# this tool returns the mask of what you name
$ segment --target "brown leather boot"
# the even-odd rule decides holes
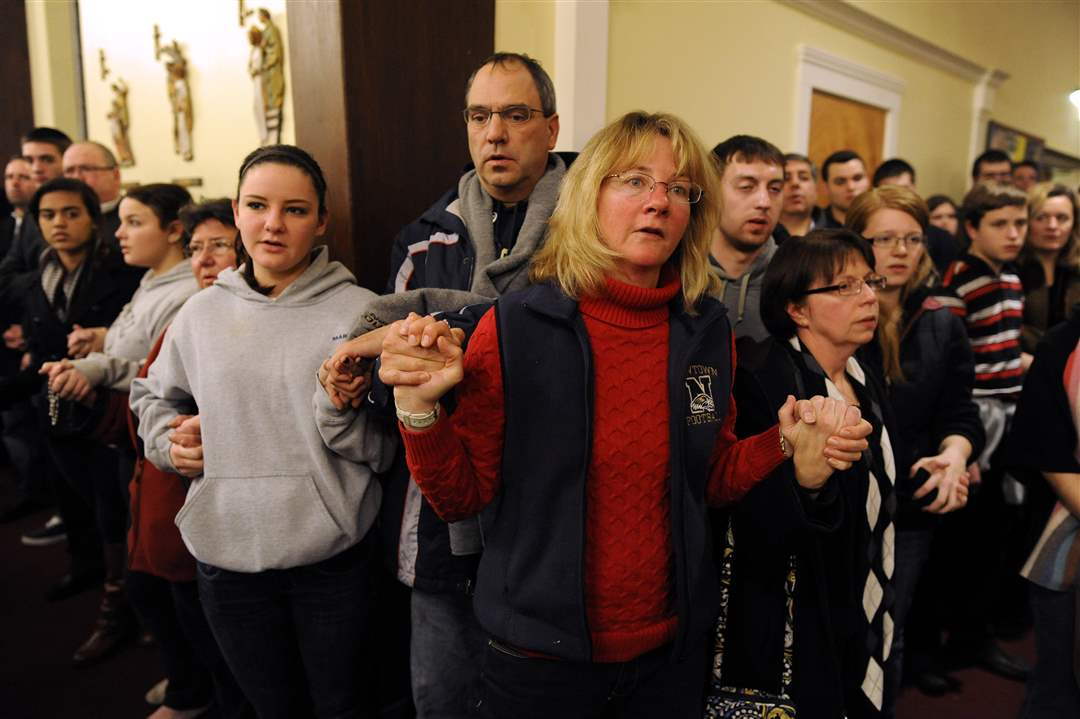
[[[74,653],[73,660],[76,666],[82,666],[106,657],[136,635],[138,626],[133,611],[128,602],[124,587],[123,572],[126,561],[124,544],[105,544],[103,553],[106,567],[106,580],[98,617],[91,635]]]
[[[135,636],[137,625],[122,585],[106,584],[95,626],[90,636],[76,651],[73,656],[73,662],[77,665],[85,665],[106,657]]]

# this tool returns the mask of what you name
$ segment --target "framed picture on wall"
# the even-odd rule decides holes
[[[990,120],[988,124],[986,149],[998,149],[1004,151],[1014,163],[1027,160],[1041,163],[1045,147],[1045,143],[1043,139]]]

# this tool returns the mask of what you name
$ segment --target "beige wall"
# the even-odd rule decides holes
[[[918,167],[921,192],[961,195],[968,186],[968,153],[973,117],[974,82],[876,44],[772,0],[735,1],[665,0],[610,0],[607,112],[609,120],[635,108],[673,111],[692,123],[709,146],[739,132],[761,135],[787,150],[796,144],[797,46],[806,44],[905,81],[899,120],[898,153]],[[1080,156],[1080,122],[1066,95],[1080,85],[1080,4],[1073,0],[1050,0],[1038,3],[937,1],[921,2],[871,0],[852,4],[984,67],[1005,70],[1011,76],[997,92],[990,118],[1043,137],[1051,148]],[[554,45],[554,2],[496,1],[496,48],[528,51],[545,62]]]
[[[997,92],[992,119],[1043,138],[1049,147],[1074,155],[1080,155],[1080,125],[1075,107],[1068,102],[1068,94],[1080,86],[1080,3],[1075,0],[1041,0],[1037,2],[969,2],[957,0],[939,0],[933,3],[889,2],[854,0],[851,4],[982,65],[1003,70],[1011,76]]]
[[[83,126],[79,96],[75,35],[77,24],[75,3],[68,0],[26,0],[28,46],[30,57],[33,112],[35,125],[54,127],[63,131],[73,138],[81,136]]]
[[[203,187],[191,188],[192,195],[210,197],[234,194],[236,174],[243,157],[259,144],[253,111],[254,87],[247,70],[249,51],[246,28],[258,20],[252,15],[243,28],[238,24],[237,3],[218,0],[187,0],[183,2],[146,2],[142,0],[83,0],[79,3],[87,115],[89,137],[112,145],[107,116],[112,96],[109,86],[119,75],[129,86],[130,136],[136,166],[124,170],[124,179],[146,183],[181,178],[203,178]],[[187,62],[194,117],[193,141],[194,161],[186,162],[173,152],[172,121],[163,62],[153,59],[153,24],[160,25],[162,45],[178,39]],[[260,0],[247,6],[268,8],[286,43],[286,89],[282,141],[292,143],[294,139],[285,0]],[[99,72],[98,48],[104,48],[111,75],[103,82]]]
[[[495,50],[524,53],[539,61],[551,76],[555,76],[555,51],[554,46],[555,16],[554,3],[549,0],[495,0]]]

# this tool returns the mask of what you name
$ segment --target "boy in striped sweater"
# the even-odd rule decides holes
[[[1024,300],[1023,288],[1012,264],[1024,243],[1028,223],[1027,196],[1017,188],[1000,184],[978,183],[965,198],[962,209],[965,230],[972,241],[968,251],[950,265],[944,277],[942,303],[964,320],[975,358],[975,379],[973,393],[986,433],[986,446],[972,473],[972,494],[967,508],[943,524],[938,538],[948,547],[946,563],[955,570],[953,588],[971,598],[949,624],[949,647],[953,660],[972,662],[1009,679],[1023,680],[1031,671],[1024,661],[1001,650],[989,630],[994,616],[1012,615],[1023,600],[1010,596],[1006,603],[994,598],[1013,593],[1019,563],[1013,559],[1008,537],[1022,522],[1023,487],[1001,471],[989,471],[992,457],[1009,428],[1031,356],[1021,351],[1020,340]]]

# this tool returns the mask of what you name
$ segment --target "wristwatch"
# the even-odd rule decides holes
[[[395,406],[397,419],[406,427],[410,429],[425,429],[430,427],[436,423],[439,417],[439,405],[437,404],[428,412],[417,413],[405,411]]]
[[[793,455],[793,451],[790,446],[787,442],[783,434],[782,429],[780,429],[779,434],[779,443],[780,449],[783,455],[786,459],[790,459]]]

